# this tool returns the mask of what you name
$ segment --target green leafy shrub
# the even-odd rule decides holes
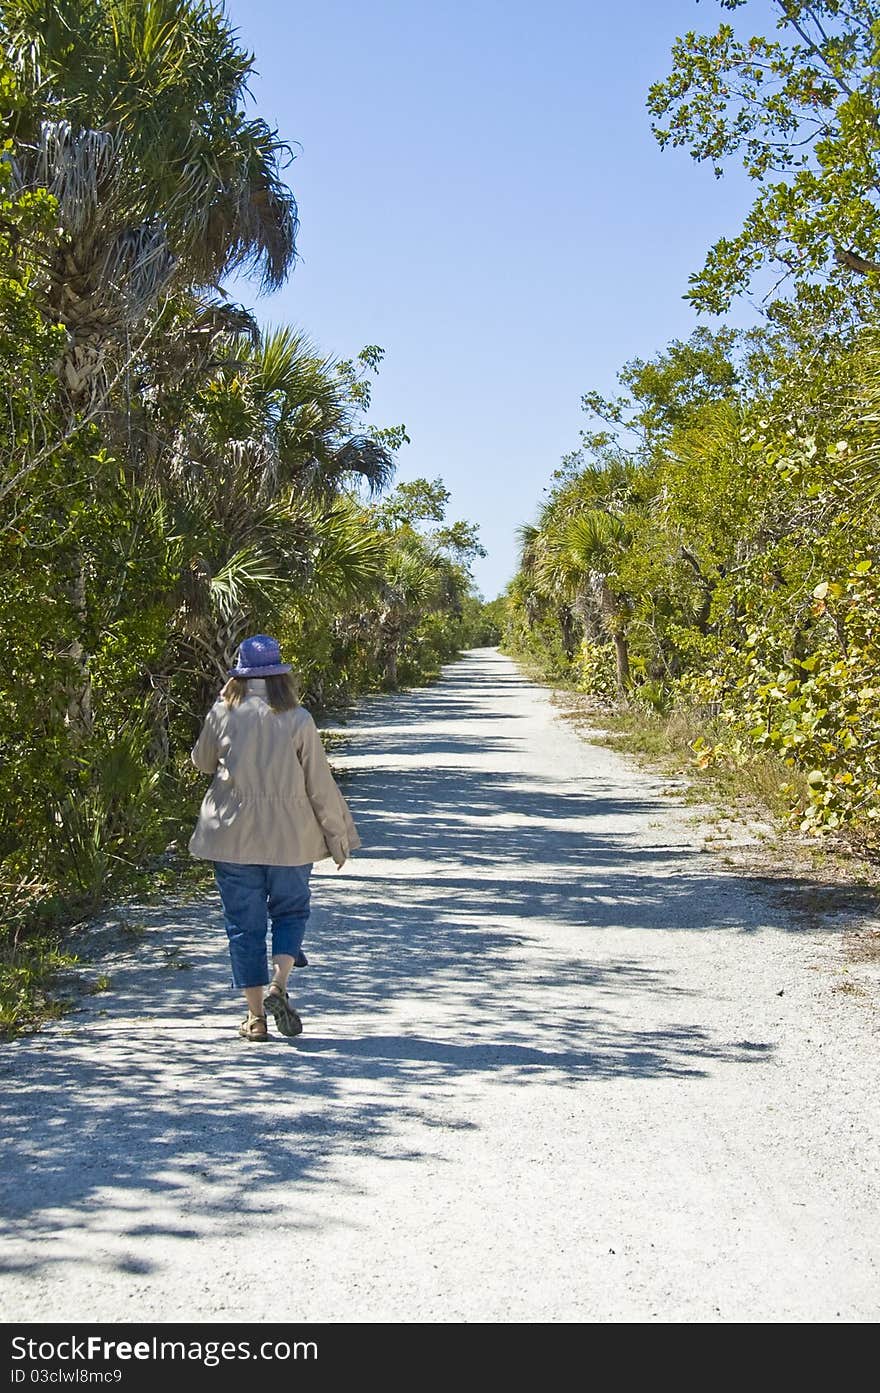
[[[580,645],[574,668],[577,689],[585,694],[610,700],[615,697],[615,662],[613,646],[609,643],[599,644],[583,639]]]

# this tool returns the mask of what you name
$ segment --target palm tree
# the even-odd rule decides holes
[[[230,339],[218,352],[214,368],[154,465],[147,482],[156,506],[164,509],[170,568],[178,572],[174,637],[167,659],[168,671],[182,662],[206,684],[225,672],[242,636],[256,623],[267,624],[298,605],[328,610],[328,598],[341,607],[358,595],[366,604],[381,575],[386,544],[353,494],[357,485],[376,493],[393,474],[393,459],[382,445],[361,433],[350,381],[297,330],[279,328],[257,343]]]
[[[551,601],[556,611],[567,656],[572,659],[575,649],[575,619],[579,620],[584,630],[595,639],[610,637],[615,645],[617,693],[623,697],[630,683],[629,651],[626,630],[630,604],[619,582],[618,569],[631,541],[626,523],[613,512],[599,508],[583,508],[563,513],[552,505],[545,509],[539,527],[520,530],[523,542],[520,578],[527,588]]]
[[[391,550],[386,566],[377,615],[379,651],[382,659],[385,683],[390,689],[398,686],[398,666],[401,647],[408,633],[418,622],[425,610],[442,599],[443,582],[441,558],[412,537],[406,537]]]
[[[295,260],[296,200],[280,176],[286,148],[264,121],[249,118],[244,109],[252,60],[240,47],[218,6],[193,0],[0,0],[0,31],[4,64],[17,86],[5,124],[11,143],[9,159],[18,192],[47,190],[56,201],[58,228],[51,240],[41,231],[29,256],[43,261],[37,283],[42,315],[68,332],[58,371],[66,419],[59,438],[101,413],[110,427],[120,415],[131,425],[126,403],[110,396],[123,371],[138,370],[146,343],[163,323],[163,308],[176,293],[196,291],[207,319],[229,319],[216,297],[220,278],[237,268],[256,270],[267,287],[279,286]],[[71,688],[67,711],[72,729],[87,730],[92,722],[88,656],[79,640],[70,649],[79,674]],[[88,626],[85,557],[81,559],[69,593],[84,632]],[[15,472],[18,479],[33,469],[40,456]]]
[[[603,627],[613,641],[615,653],[617,694],[623,698],[630,684],[630,671],[627,629],[629,602],[621,587],[618,574],[620,564],[630,545],[631,537],[625,522],[613,513],[599,509],[591,509],[574,515],[565,526],[559,538],[554,538],[548,551],[553,558],[551,564],[559,567],[564,585],[571,593],[579,613],[585,617],[597,601]]]
[[[385,538],[368,524],[361,507],[345,496],[329,504],[310,503],[289,493],[251,515],[247,532],[233,539],[219,531],[196,536],[185,529],[170,536],[169,543],[176,546],[181,575],[175,628],[176,646],[190,652],[194,671],[225,673],[242,637],[256,624],[274,623],[287,607],[318,609],[328,616],[356,598],[361,599],[381,582],[386,551]]]
[[[554,534],[552,513],[546,509],[538,526],[524,525],[519,529],[520,549],[520,564],[516,585],[517,597],[522,604],[529,626],[538,622],[550,605],[558,623],[565,655],[569,663],[574,659],[577,645],[577,623],[567,580],[559,569],[550,564],[550,553]]]
[[[256,269],[267,288],[280,285],[295,260],[296,201],[280,175],[286,148],[264,121],[246,116],[244,108],[253,61],[239,46],[222,12],[215,5],[193,0],[0,0],[4,55],[23,96],[7,123],[17,184],[22,189],[48,188],[57,201],[61,236],[45,268],[44,313],[67,328],[70,341],[62,365],[62,381],[74,410],[96,403],[106,387],[108,363],[131,356],[162,299],[179,287],[212,288],[234,269]]]
[[[520,528],[521,552],[516,594],[531,624],[539,618],[545,605],[551,606],[559,625],[564,650],[569,662],[575,657],[579,629],[596,642],[611,639],[615,648],[618,696],[623,696],[631,683],[627,632],[630,604],[618,572],[632,542],[625,518],[627,513],[644,507],[643,485],[631,459],[610,450],[604,456],[585,463],[579,460],[577,470],[569,475],[543,506],[537,525]]]

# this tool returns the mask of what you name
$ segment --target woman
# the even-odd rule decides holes
[[[249,1011],[238,1032],[249,1042],[268,1039],[267,1012],[273,1015],[279,1032],[292,1037],[300,1033],[303,1025],[286,992],[291,967],[306,961],[301,951],[310,905],[309,876],[314,862],[331,856],[340,869],[351,851],[362,845],[350,813],[333,777],[312,716],[297,700],[290,665],[282,662],[278,642],[260,633],[243,641],[226,685],[207,716],[191,757],[197,769],[213,776],[188,848],[194,857],[212,860],[223,907],[232,965],[233,985],[243,990]],[[266,950],[267,927],[271,919],[273,972],[270,982]]]

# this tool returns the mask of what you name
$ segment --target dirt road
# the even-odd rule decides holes
[[[95,927],[96,951],[109,934],[111,988],[39,1035],[0,1047],[5,1234],[0,1243],[0,1317],[8,1320],[623,1321],[875,1321],[879,1314],[877,1017],[869,1004],[832,990],[833,934],[812,929],[753,882],[704,850],[701,829],[657,778],[577,736],[556,714],[548,695],[493,650],[477,650],[449,668],[432,689],[364,702],[335,755],[365,846],[340,873],[317,871],[307,950],[313,964],[294,983],[307,1032],[298,1040],[248,1046],[234,1036],[240,1008],[230,989],[218,902],[125,910],[123,930]]]

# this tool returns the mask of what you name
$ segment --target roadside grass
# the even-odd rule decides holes
[[[744,764],[704,762],[699,751],[718,743],[723,732],[719,725],[695,711],[679,710],[665,715],[638,707],[620,708],[584,695],[569,684],[553,682],[537,673],[526,673],[542,685],[552,687],[552,702],[584,740],[616,750],[670,779],[670,792],[692,807],[701,826],[703,849],[714,854],[724,865],[759,882],[766,894],[786,912],[793,912],[806,931],[839,933],[833,961],[834,980],[829,984],[837,999],[874,1010],[880,993],[880,871],[877,848],[840,835],[807,837],[791,823],[792,804],[806,800],[806,778],[775,757],[761,754]]]
[[[721,761],[703,765],[694,748],[697,740],[714,747],[726,733],[717,723],[694,711],[680,710],[664,715],[636,708],[608,713],[602,716],[602,742],[625,753],[659,763],[670,773],[685,774],[692,782],[688,794],[692,802],[705,798],[745,814],[768,816],[782,824],[787,824],[792,807],[807,801],[807,777],[771,754],[759,753],[743,764]]]
[[[688,802],[716,804],[719,814],[770,819],[778,836],[790,833],[788,818],[794,803],[807,801],[806,776],[772,755],[761,754],[741,765],[717,762],[703,764],[693,748],[698,739],[711,748],[728,733],[721,724],[696,709],[679,708],[664,714],[639,705],[620,706],[583,694],[567,679],[551,675],[516,656],[517,665],[527,678],[552,689],[554,702],[563,717],[572,723],[584,738],[645,762],[668,776],[686,779],[684,795]]]
[[[860,963],[880,967],[880,930],[863,929],[846,935],[845,946],[846,955],[852,963]]]
[[[704,764],[694,748],[697,740],[714,747],[724,733],[720,725],[696,710],[679,709],[665,715],[640,707],[614,707],[602,704],[570,687],[555,683],[553,699],[564,718],[570,721],[584,738],[642,760],[670,776],[684,776],[688,782],[684,793],[689,802],[714,803],[732,815],[756,816],[778,820],[780,833],[795,801],[806,797],[806,777],[772,755],[760,754],[743,765],[718,761]]]
[[[115,880],[105,896],[79,896],[51,887],[29,883],[4,888],[7,914],[0,936],[0,1042],[33,1032],[48,1020],[57,1019],[71,1009],[71,1002],[53,997],[55,983],[63,969],[78,966],[77,929],[111,904],[123,907],[128,901],[143,904],[161,903],[171,896],[194,896],[214,883],[211,864],[194,860],[177,846],[159,858],[152,858]],[[97,994],[110,990],[113,984],[107,974],[99,974],[84,993]],[[134,943],[144,931],[121,917],[120,931]],[[175,961],[169,966],[183,966]]]
[[[49,994],[51,983],[61,969],[77,964],[77,956],[63,948],[63,930],[46,926],[41,930],[32,930],[18,943],[5,939],[0,945],[0,1041],[37,1028],[43,1021],[60,1017],[65,1009],[63,1004],[52,1000]]]
[[[675,792],[687,803],[701,806],[701,820],[719,832],[712,848],[725,854],[724,862],[748,868],[782,886],[787,877],[798,875],[816,885],[822,915],[832,912],[855,893],[864,909],[880,889],[880,859],[874,849],[855,839],[829,833],[819,838],[806,836],[793,826],[790,815],[794,804],[806,802],[806,776],[772,755],[761,754],[742,764],[703,761],[693,747],[698,740],[711,747],[718,743],[724,731],[720,725],[698,711],[680,709],[664,715],[638,706],[618,707],[578,692],[570,683],[552,682],[523,668],[535,680],[553,688],[553,703],[584,739],[613,749],[649,766],[675,783]],[[750,831],[749,844],[725,846],[724,841],[733,823],[745,824]],[[799,903],[809,896],[800,888]]]

